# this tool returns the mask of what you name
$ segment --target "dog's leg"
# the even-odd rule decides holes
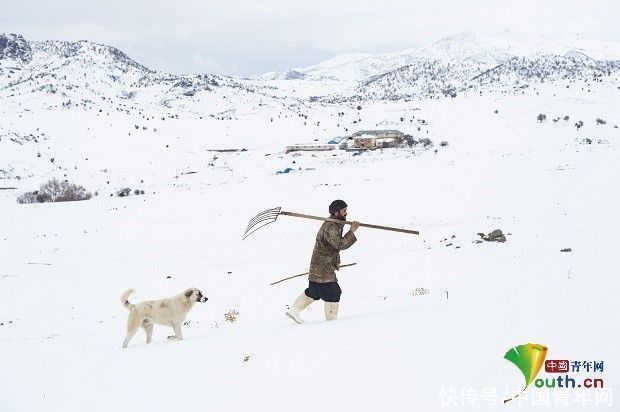
[[[127,323],[127,334],[125,339],[123,343],[123,348],[127,348],[129,342],[135,334],[140,327],[143,319],[140,319],[136,311],[132,310],[129,315]]]
[[[153,331],[153,323],[145,319],[142,323],[142,327],[144,330],[146,334],[146,342],[147,344],[151,342]]]
[[[176,336],[171,336],[167,337],[170,339],[177,340],[183,340],[183,338],[181,330],[181,324],[173,324],[171,325],[174,330]]]

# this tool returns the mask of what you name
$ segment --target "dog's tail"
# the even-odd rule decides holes
[[[130,295],[135,292],[135,289],[129,289],[124,293],[122,294],[121,299],[121,304],[126,308],[129,310],[130,310],[135,306],[129,302],[128,299],[129,295]]]

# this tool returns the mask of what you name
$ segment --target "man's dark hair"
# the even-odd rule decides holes
[[[329,206],[329,211],[330,215],[334,215],[335,214],[340,210],[344,208],[347,208],[347,204],[342,200],[338,199],[339,200],[334,200]]]

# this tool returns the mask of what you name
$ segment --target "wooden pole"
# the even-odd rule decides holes
[[[315,216],[297,213],[292,212],[280,211],[279,214],[288,216],[304,218],[316,220],[327,221],[338,223],[345,225],[350,225],[354,222],[348,221],[344,221],[336,219]],[[404,233],[419,235],[419,231],[390,227],[364,223],[360,222],[359,227],[365,227],[375,229],[385,230],[397,232]]]
[[[306,272],[304,273],[288,277],[277,281],[272,283],[270,283],[270,285],[274,285],[284,281],[287,280],[298,277],[306,275],[310,274],[308,273],[310,272]],[[352,264],[348,264],[340,265],[340,268],[356,265],[356,263],[350,263]]]

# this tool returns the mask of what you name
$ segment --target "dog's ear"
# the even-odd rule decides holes
[[[193,289],[189,289],[187,290],[186,291],[184,295],[186,296],[184,297],[190,298],[193,292]]]

